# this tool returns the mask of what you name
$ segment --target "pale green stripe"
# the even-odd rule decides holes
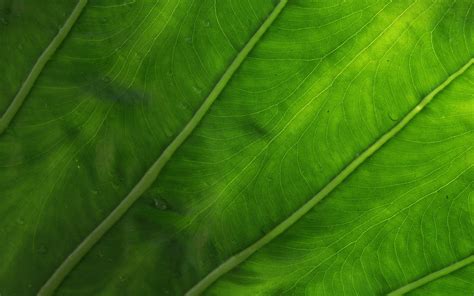
[[[206,114],[208,110],[227,84],[249,53],[254,47],[280,13],[286,4],[288,0],[281,0],[257,31],[243,48],[237,55],[203,103],[185,127],[169,145],[125,198],[76,248],[63,262],[39,291],[38,295],[51,295],[70,272],[89,251],[102,237],[127,211],[142,194],[151,186],[158,176],[160,172],[178,148],[182,145]]]
[[[430,282],[451,273],[468,265],[474,262],[474,255],[470,256],[457,262],[442,269],[432,273],[414,282],[408,284],[386,295],[390,296],[394,296],[403,295]]]
[[[358,167],[368,158],[381,148],[387,142],[402,130],[434,97],[451,83],[455,79],[461,75],[474,63],[474,59],[471,59],[467,64],[451,75],[431,92],[398,123],[389,131],[382,136],[373,144],[361,154],[346,167],[319,192],[307,202],[277,226],[257,241],[237,254],[231,257],[211,272],[186,293],[187,296],[199,295],[220,277],[241,263],[261,248],[288,229],[316,205],[320,201],[336,188],[341,183]]]
[[[64,24],[59,30],[57,34],[48,46],[39,57],[29,74],[6,111],[0,119],[0,135],[4,132],[23,104],[31,89],[47,63],[62,43],[69,33],[79,17],[87,3],[87,0],[80,0]]]

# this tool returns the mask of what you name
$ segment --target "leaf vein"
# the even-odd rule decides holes
[[[87,4],[88,0],[79,0],[77,4],[68,18],[55,37],[39,57],[12,101],[5,112],[0,119],[0,135],[6,130],[17,113],[20,109],[42,71],[48,62],[65,39],[78,19]]]
[[[395,136],[422,110],[431,102],[433,98],[443,90],[454,80],[468,70],[471,65],[474,64],[474,58],[471,58],[468,62],[450,76],[427,95],[391,129],[380,137],[375,143],[370,146],[349,164],[323,188],[309,200],[274,228],[258,240],[235,255],[229,258],[224,262],[212,271],[186,293],[186,296],[199,295],[211,285],[219,278],[244,261],[260,249],[284,232],[303,217],[307,213],[317,204],[330,193],[371,156],[377,152],[382,146]]]
[[[255,33],[237,55],[199,108],[190,120],[176,137],[165,149],[158,158],[129,193],[109,215],[84,239],[60,265],[39,291],[38,296],[51,295],[59,286],[63,280],[89,251],[121,218],[128,210],[153,183],[156,179],[163,168],[171,158],[176,151],[187,139],[205,116],[212,105],[245,59],[271,25],[281,12],[286,5],[287,0],[281,0]]]

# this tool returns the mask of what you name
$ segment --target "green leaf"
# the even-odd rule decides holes
[[[193,295],[202,293],[210,295],[473,295],[474,249],[473,205],[474,46],[472,1],[415,1],[201,0],[116,0],[20,1],[0,0],[0,41],[0,69],[5,69],[0,90],[1,129],[0,146],[0,295]]]

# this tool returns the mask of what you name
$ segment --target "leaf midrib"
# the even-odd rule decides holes
[[[393,127],[379,138],[375,143],[370,146],[349,164],[312,198],[295,211],[287,218],[254,243],[228,259],[212,271],[187,292],[186,296],[200,295],[204,291],[219,278],[247,259],[253,254],[284,232],[299,220],[324,198],[330,193],[371,156],[377,152],[381,147],[396,135],[411,122],[411,120],[429,104],[435,96],[443,90],[454,80],[465,72],[474,62],[474,58],[471,58],[468,62],[451,75],[428,94]]]
[[[60,265],[39,291],[37,295],[51,295],[57,289],[64,279],[90,250],[115,223],[122,217],[135,202],[154,182],[163,168],[171,158],[177,149],[183,144],[200,122],[235,73],[251,51],[278,16],[286,5],[289,0],[280,0],[273,10],[251,38],[236,56],[194,115],[172,142],[168,145],[158,158],[129,193],[111,213],[88,235]],[[86,2],[88,0],[79,0]]]
[[[87,4],[88,0],[79,0],[72,12],[51,42],[42,53],[39,57],[15,96],[5,112],[0,118],[0,136],[5,131],[20,109],[29,93],[48,62],[69,34]]]

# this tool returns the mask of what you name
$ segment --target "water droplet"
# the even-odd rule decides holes
[[[26,222],[22,219],[20,217],[17,221],[18,224],[20,225],[24,225],[25,223]]]
[[[173,135],[172,131],[167,127],[165,127],[164,130],[165,135],[168,137],[169,137]]]
[[[187,110],[190,108],[184,103],[182,102],[178,104],[179,109],[183,110]]]
[[[398,116],[396,114],[392,113],[388,113],[389,118],[393,121],[397,121]]]
[[[92,194],[95,195],[99,194],[98,193],[98,191],[96,190],[92,190]]]
[[[202,90],[199,88],[195,86],[192,87],[192,88],[195,93],[200,94],[202,93]]]
[[[169,72],[168,70],[166,74],[169,76],[172,76],[173,74],[174,73],[170,70]]]
[[[38,252],[41,254],[43,254],[47,253],[47,248],[45,246],[41,246],[38,248]]]
[[[5,131],[4,133],[7,135],[11,136],[15,136],[17,135],[16,132],[15,128],[13,126],[9,126]]]
[[[193,40],[191,37],[186,37],[185,39],[186,43],[191,44],[192,44]]]
[[[79,165],[77,165],[77,168],[80,169],[82,167]]]
[[[155,207],[161,210],[164,210],[168,209],[168,206],[166,201],[162,199],[154,199],[154,203]]]
[[[119,280],[122,282],[123,282],[127,279],[123,276],[119,276]]]
[[[4,25],[8,25],[8,20],[3,17],[0,18],[0,23],[2,23]]]
[[[210,27],[210,23],[209,20],[205,20],[203,23],[204,27]]]

